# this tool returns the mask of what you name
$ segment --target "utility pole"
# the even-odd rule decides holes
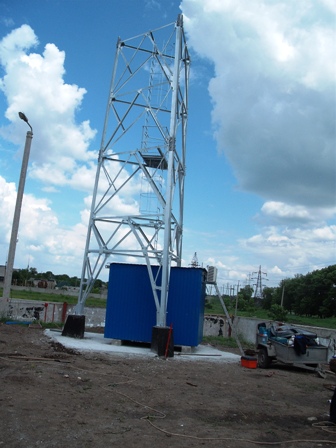
[[[285,287],[285,283],[283,282],[282,294],[281,301],[281,307],[283,307],[284,297]]]
[[[18,234],[22,204],[24,190],[26,177],[29,158],[32,138],[33,138],[33,130],[25,114],[19,111],[19,117],[28,124],[30,130],[27,131],[20,176],[15,208],[10,242],[5,274],[3,292],[3,296],[0,300],[0,315],[7,317],[8,311],[13,270]]]
[[[249,286],[250,288],[251,280],[251,273],[249,273],[245,281],[245,286]]]
[[[237,289],[236,301],[235,306],[235,317],[237,316],[238,300],[239,286],[239,282],[238,280]]]

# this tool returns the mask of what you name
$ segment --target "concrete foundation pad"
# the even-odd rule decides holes
[[[73,349],[82,352],[101,352],[107,354],[125,356],[136,356],[154,358],[159,357],[149,348],[127,345],[122,345],[119,340],[104,338],[104,334],[85,332],[84,339],[78,339],[66,336],[62,336],[61,332],[49,329],[46,329],[45,334],[52,339],[67,348]],[[188,349],[185,347],[180,353],[176,352],[174,358],[167,358],[172,362],[177,361],[190,361],[194,360],[212,362],[221,362],[225,363],[232,362],[240,362],[241,356],[227,352],[224,352],[207,345],[200,345]]]

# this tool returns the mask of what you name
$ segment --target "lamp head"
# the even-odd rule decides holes
[[[20,118],[21,119],[27,123],[28,123],[28,119],[24,113],[20,112],[18,114]]]

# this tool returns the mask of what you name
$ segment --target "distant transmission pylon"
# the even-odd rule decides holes
[[[267,274],[266,273],[261,271],[261,266],[260,264],[258,272],[254,272],[251,274],[258,274],[257,279],[257,283],[253,285],[257,287],[256,288],[254,294],[254,298],[262,298],[263,296],[263,285],[262,281],[265,280],[269,280],[262,277],[263,275],[267,276]],[[252,279],[253,281],[253,278]]]
[[[94,284],[108,261],[134,263],[141,258],[147,266],[157,312],[157,326],[165,326],[171,262],[181,266],[187,115],[187,98],[190,62],[183,26],[183,16],[179,15],[176,22],[126,40],[118,39],[116,52],[93,193],[76,314],[83,314],[85,302]],[[151,268],[152,264],[159,265],[158,274],[154,276]],[[145,193],[141,189],[145,179],[147,183]],[[153,202],[155,197],[155,205],[148,206],[142,202]]]
[[[195,252],[190,264],[191,267],[200,267],[198,260],[197,253]]]

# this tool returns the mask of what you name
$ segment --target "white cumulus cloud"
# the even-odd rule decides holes
[[[66,271],[70,274],[79,275],[81,267],[91,204],[93,185],[97,168],[96,163],[98,152],[91,149],[96,133],[91,127],[88,119],[78,123],[76,116],[84,101],[86,89],[66,82],[65,53],[52,43],[47,43],[40,53],[38,39],[31,26],[23,25],[11,32],[0,41],[0,61],[4,74],[0,80],[0,88],[7,103],[5,114],[8,122],[0,128],[0,137],[5,141],[21,147],[23,132],[29,128],[18,118],[18,111],[23,111],[27,116],[34,132],[26,185],[32,178],[40,184],[42,197],[37,197],[30,193],[24,194],[15,264],[26,266],[27,259],[40,270]],[[7,182],[5,176],[0,178],[1,215],[8,217],[0,222],[0,243],[4,257],[1,263],[5,263],[16,196],[16,185],[12,182]],[[138,213],[139,204],[134,195],[138,198],[141,186],[138,178],[127,183],[122,194],[110,203],[109,213],[117,216]],[[77,223],[76,217],[71,216],[72,225],[67,224],[73,202],[78,199],[71,200],[74,190],[82,194],[81,203],[76,205],[78,210]],[[17,165],[22,155],[6,153],[7,161],[11,156]],[[98,192],[99,196],[106,191],[107,183],[102,181]],[[125,181],[125,173],[120,173],[114,187]],[[62,193],[63,208],[53,204]],[[134,245],[134,241],[128,241],[124,244]],[[116,164],[115,168],[116,172],[121,168]],[[8,170],[8,164],[3,166]]]
[[[91,128],[88,120],[81,123],[76,123],[75,114],[83,101],[86,90],[75,85],[68,84],[64,81],[65,69],[65,52],[59,50],[55,44],[50,43],[46,44],[42,54],[30,51],[38,45],[38,40],[33,30],[27,25],[23,25],[19,28],[15,29],[0,41],[0,62],[6,74],[0,79],[0,87],[7,100],[8,106],[5,114],[10,124],[1,128],[0,135],[18,145],[22,132],[17,132],[23,125],[18,116],[18,111],[23,111],[27,116],[33,128],[34,133],[33,148],[31,155],[32,167],[29,175],[46,184],[57,185],[67,185],[81,168],[82,164],[96,159],[96,154],[88,149],[97,132]],[[86,189],[92,188],[91,182]]]
[[[237,188],[262,199],[263,204],[251,223],[250,231],[246,229],[244,237],[211,247],[213,262],[221,271],[224,278],[231,277],[222,266],[229,266],[239,272],[261,265],[278,279],[335,263],[336,167],[336,8],[333,0],[275,0],[271,2],[267,0],[182,0],[181,5],[191,54],[204,59],[214,68],[208,87],[212,108],[211,117],[214,136],[219,153],[224,153],[237,181]],[[242,209],[241,220],[249,219]],[[235,253],[236,259],[230,258],[230,253]],[[224,221],[223,231],[228,227]],[[218,241],[224,239],[218,234]]]
[[[235,1],[229,0],[183,0],[181,5],[190,44],[193,50],[213,63],[215,73],[209,85],[209,91],[213,104],[212,118],[218,149],[224,151],[235,172],[240,188],[258,194],[267,200],[288,203],[293,205],[335,207],[336,124],[335,107],[336,37],[334,8],[331,2],[318,0],[308,0],[304,2],[293,0],[284,1],[248,0]]]

